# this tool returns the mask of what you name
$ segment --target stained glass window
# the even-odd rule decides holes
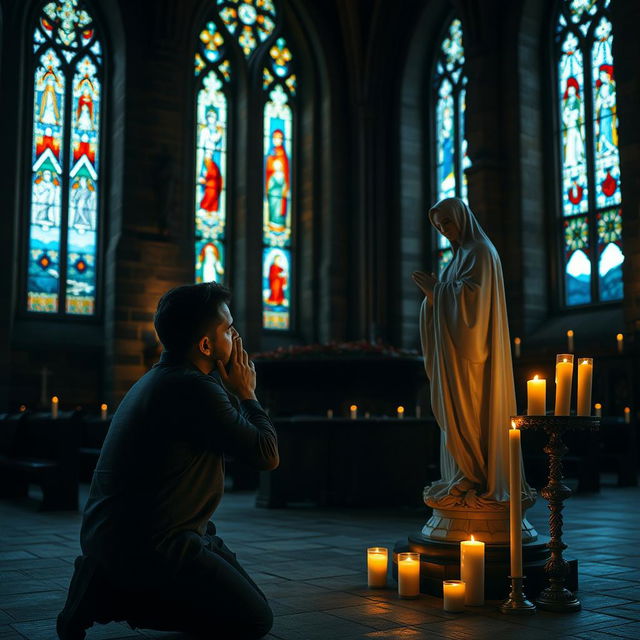
[[[622,218],[615,77],[612,50],[612,27],[609,18],[609,0],[563,0],[560,4],[556,33],[556,40],[559,122],[559,141],[561,165],[564,303],[569,306],[619,300],[623,297],[622,274]]]
[[[98,210],[100,179],[99,170],[102,86],[102,49],[90,15],[78,0],[61,0],[44,4],[33,33],[34,87],[32,136],[30,214],[27,277],[27,311],[55,314],[90,315],[95,314],[98,249]]]
[[[224,38],[213,21],[208,21],[200,33],[195,59],[195,73],[198,84],[196,103],[195,206],[195,282],[225,282],[225,239],[226,217],[228,115],[227,86],[231,76],[230,64],[226,55]]]
[[[435,112],[436,176],[436,200],[451,197],[467,198],[467,180],[465,171],[471,164],[467,152],[467,142],[465,137],[466,79],[463,69],[465,60],[464,54],[462,24],[458,18],[452,20],[441,43],[436,61],[435,73],[433,85]],[[441,276],[453,254],[449,241],[438,233],[436,251],[438,272]]]
[[[270,48],[267,63],[263,70],[263,87],[266,97],[263,119],[264,152],[263,185],[263,323],[264,329],[286,330],[291,326],[292,224],[293,113],[292,106],[296,91],[296,77],[292,70],[292,55],[284,38],[280,37]]]
[[[217,0],[219,14],[230,34],[236,38],[244,54],[248,58],[272,33],[276,25],[276,12],[273,0]]]

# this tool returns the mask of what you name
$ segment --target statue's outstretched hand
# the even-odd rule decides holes
[[[431,302],[435,285],[438,281],[433,273],[429,274],[419,271],[414,271],[411,276],[414,282],[423,293],[429,300]]]

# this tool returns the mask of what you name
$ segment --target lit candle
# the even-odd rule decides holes
[[[618,352],[622,354],[624,350],[624,337],[622,333],[618,333],[616,337],[617,341],[617,346]]]
[[[591,416],[592,379],[593,367],[593,358],[578,358],[578,372],[577,411],[577,416]]]
[[[328,419],[332,419],[334,414],[332,409],[328,409],[326,414]]]
[[[19,406],[19,412],[24,413],[22,412],[26,412],[27,408],[26,405],[23,404]]]
[[[444,598],[443,607],[446,612],[464,612],[466,586],[464,582],[459,580],[443,580],[443,594]]]
[[[511,577],[523,577],[522,562],[522,526],[521,483],[521,436],[520,431],[512,420],[512,427],[509,431],[509,471],[510,545]]]
[[[572,353],[574,350],[574,331],[572,330],[568,330],[567,333],[567,345],[568,351]]]
[[[521,339],[517,336],[514,340],[514,349],[515,357],[518,358],[521,356]]]
[[[556,383],[555,416],[569,415],[570,411],[571,390],[572,386],[573,366],[573,354],[558,354],[556,360]]]
[[[415,412],[416,418],[421,418],[421,407],[420,405],[416,405]]]
[[[402,552],[398,554],[398,593],[400,598],[409,599],[417,598],[419,594],[420,572],[420,554],[417,552]]]
[[[51,399],[51,415],[52,419],[58,419],[59,400],[57,396],[53,396]]]
[[[528,400],[527,415],[546,415],[546,379],[539,379],[538,375],[535,375],[533,379],[527,381],[527,390]]]
[[[380,588],[386,586],[388,558],[388,549],[381,547],[373,547],[367,549],[368,588]]]
[[[484,542],[476,541],[472,535],[471,540],[461,541],[461,556],[460,573],[461,579],[465,584],[465,602],[467,605],[478,606],[484,604],[484,592],[485,546]]]
[[[106,403],[102,403],[104,404],[101,404],[101,419],[103,420],[107,420],[108,405]]]
[[[631,420],[631,410],[629,407],[625,407],[624,410],[624,421],[626,424],[630,424]]]
[[[602,404],[600,403],[596,403],[594,406],[595,412],[595,416],[598,417],[602,417]]]
[[[357,414],[358,408],[356,404],[350,406],[350,418],[353,419],[357,419]]]
[[[397,418],[399,419],[403,419],[405,410],[403,406],[398,406],[397,409]]]

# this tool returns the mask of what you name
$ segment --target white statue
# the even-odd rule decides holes
[[[425,295],[420,314],[420,331],[426,372],[430,381],[432,410],[442,431],[440,458],[442,478],[423,490],[426,504],[439,509],[505,510],[509,499],[509,466],[508,433],[511,416],[516,414],[516,407],[508,323],[502,270],[498,253],[467,205],[459,198],[445,198],[428,211],[431,224],[451,242],[454,256],[438,281],[434,275],[415,271],[411,277]],[[522,494],[525,508],[535,500],[535,492],[527,485],[523,475]]]

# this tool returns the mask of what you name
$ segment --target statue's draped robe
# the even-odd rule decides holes
[[[485,506],[509,500],[509,466],[508,431],[511,416],[516,414],[516,407],[509,334],[502,270],[498,253],[465,203],[457,198],[448,198],[437,204],[430,212],[430,218],[436,209],[449,214],[460,231],[460,242],[454,249],[454,255],[435,287],[432,304],[425,298],[422,305],[420,319],[421,339],[426,372],[430,381],[432,410],[442,431],[442,444],[440,453],[442,478],[425,489],[425,500],[431,504]],[[476,486],[460,491],[454,489],[465,478]],[[533,498],[534,494],[523,479],[523,497]]]

